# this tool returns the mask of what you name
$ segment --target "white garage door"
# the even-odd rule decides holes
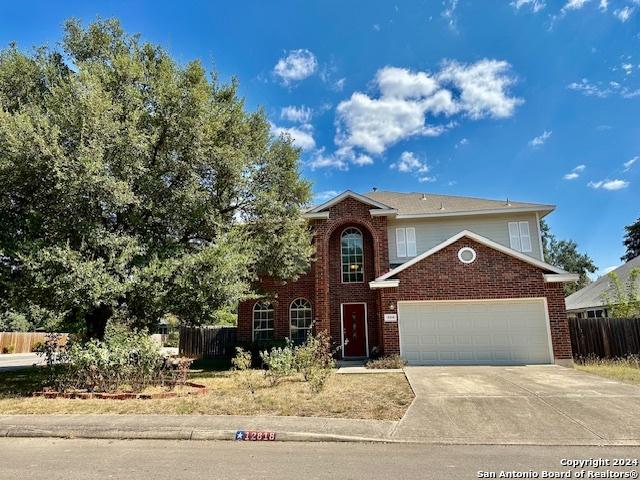
[[[552,362],[544,301],[540,299],[519,299],[512,300],[443,302],[439,301],[425,302],[398,302],[398,311],[401,355],[411,364],[419,365],[492,364],[538,364]]]

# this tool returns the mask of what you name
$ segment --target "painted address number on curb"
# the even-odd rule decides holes
[[[246,431],[237,431],[235,435],[235,441],[276,441],[276,432]]]

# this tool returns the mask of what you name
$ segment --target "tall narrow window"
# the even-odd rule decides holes
[[[358,283],[364,281],[364,271],[363,238],[362,233],[357,228],[347,228],[342,232],[341,239],[342,283]]]
[[[511,248],[517,251],[524,252],[532,252],[532,245],[529,226],[529,222],[525,221],[519,222],[509,222],[508,225]]]
[[[417,255],[416,234],[414,227],[408,227],[404,228],[396,228],[396,241],[397,257],[401,258],[406,257],[414,257]]]
[[[267,301],[259,301],[254,305],[253,312],[253,340],[255,341],[268,340],[273,339],[274,333],[274,309],[272,304]]]
[[[311,303],[307,300],[303,298],[298,298],[291,303],[290,310],[290,337],[293,342],[297,344],[300,344],[305,342],[311,331],[312,323],[312,312]]]

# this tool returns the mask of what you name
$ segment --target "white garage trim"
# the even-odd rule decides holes
[[[548,351],[550,362],[554,362],[553,348],[550,325],[550,320],[547,301],[546,297],[518,297],[520,298],[496,299],[471,299],[449,300],[431,300],[397,301],[398,327],[398,338],[401,356],[405,355],[403,349],[402,334],[401,305],[428,304],[476,304],[485,303],[500,304],[519,303],[531,301],[536,301],[541,302],[544,312],[545,327],[548,343]]]

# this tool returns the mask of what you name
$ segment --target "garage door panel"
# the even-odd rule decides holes
[[[411,364],[507,364],[550,363],[552,359],[549,350],[549,337],[544,303],[538,299],[525,299],[517,301],[461,302],[399,302],[398,306],[401,352]]]

